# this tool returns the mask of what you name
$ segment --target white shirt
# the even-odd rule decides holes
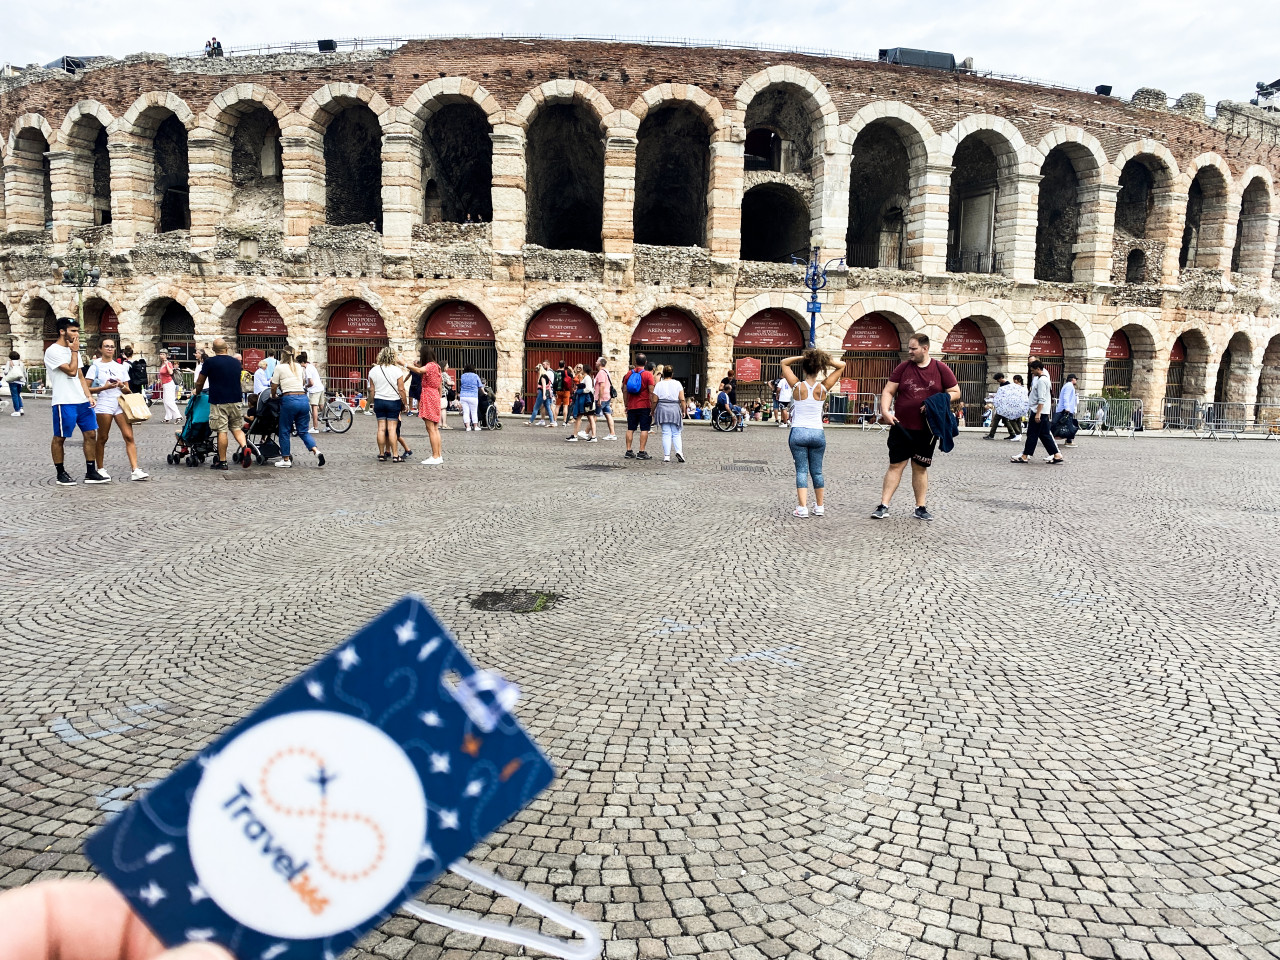
[[[253,393],[258,394],[269,390],[271,378],[268,370],[259,368],[255,372],[253,378]]]
[[[654,394],[660,401],[677,401],[682,387],[681,382],[677,379],[673,378],[668,380],[664,379],[652,389]]]
[[[374,366],[370,371],[368,379],[374,390],[374,400],[390,400],[397,401],[401,399],[396,383],[405,376],[405,371],[400,367],[393,365],[391,366]]]
[[[784,378],[779,384],[778,399],[780,403],[786,404],[792,402],[793,396],[793,391],[791,386]]]
[[[99,358],[93,361],[86,377],[92,387],[102,386],[112,379],[128,384],[128,366],[117,358],[109,362]],[[96,394],[97,399],[100,404],[105,402],[109,405],[118,399],[122,391],[118,387],[107,390],[103,390]]]
[[[1074,415],[1077,411],[1078,402],[1077,399],[1077,392],[1074,382],[1068,381],[1062,386],[1056,407],[1056,411],[1060,412],[1066,410],[1070,412]]]
[[[309,380],[311,385],[307,389],[308,394],[317,394],[325,392],[325,387],[317,367],[313,362],[308,362],[305,366],[305,380]]]
[[[57,368],[71,363],[72,353],[70,347],[61,345],[56,342],[45,351],[46,380],[51,390],[52,405],[76,404],[89,402],[80,384],[79,371],[74,371],[74,375],[69,376]]]

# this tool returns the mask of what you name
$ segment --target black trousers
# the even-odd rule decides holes
[[[1029,457],[1035,453],[1037,441],[1043,443],[1044,449],[1051,455],[1056,456],[1059,452],[1051,431],[1051,421],[1048,415],[1038,416],[1031,414],[1026,434],[1026,441],[1024,445],[1023,456]]]
[[[1020,421],[1014,420],[997,415],[993,413],[990,427],[987,437],[992,439],[1002,421],[1010,437],[1015,437],[1021,433]]]

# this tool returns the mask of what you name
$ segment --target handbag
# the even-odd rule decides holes
[[[23,367],[19,364],[15,364],[7,371],[4,377],[4,383],[10,383],[19,382],[25,380],[25,372]]]
[[[151,419],[151,414],[145,401],[140,394],[122,394],[118,399],[119,406],[129,423],[134,424]]]

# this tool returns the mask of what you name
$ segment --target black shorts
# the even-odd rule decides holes
[[[652,413],[650,408],[642,409],[627,409],[627,431],[634,431],[639,430],[642,432],[649,432],[651,429],[651,417]]]
[[[890,429],[887,440],[890,464],[895,465],[910,460],[914,463],[926,468],[931,465],[937,438],[928,429],[910,430],[903,427],[899,424],[894,424]]]

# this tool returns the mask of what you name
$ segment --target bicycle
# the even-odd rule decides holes
[[[324,426],[327,432],[344,433],[351,428],[354,420],[354,414],[352,406],[340,397],[329,397],[320,412],[319,420]]]

